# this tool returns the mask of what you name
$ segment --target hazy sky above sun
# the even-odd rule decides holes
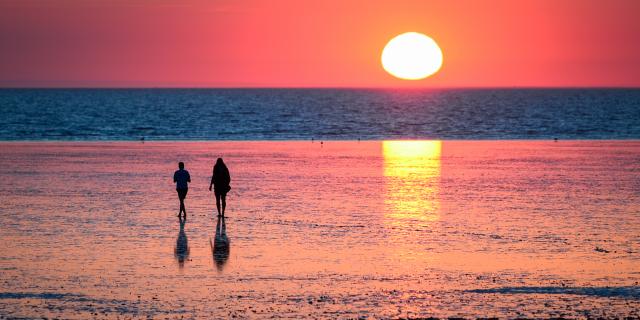
[[[143,87],[377,87],[414,86],[423,87],[640,86],[640,1],[558,0],[506,0],[502,1],[462,0],[429,1],[333,0],[314,1],[294,0],[230,0],[226,1],[152,0],[148,1],[0,0],[0,86]],[[392,37],[408,31],[421,32],[433,38],[440,46],[444,56],[442,68],[435,75],[420,81],[399,80],[385,72],[380,63],[381,50]]]

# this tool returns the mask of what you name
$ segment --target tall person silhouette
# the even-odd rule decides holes
[[[184,203],[188,190],[188,183],[191,182],[190,176],[188,171],[184,169],[184,162],[179,162],[178,166],[179,170],[175,171],[173,179],[176,184],[176,191],[177,191],[180,203],[180,209],[178,215],[179,218],[183,212],[184,214],[184,219],[186,219],[186,211]]]
[[[218,213],[218,216],[224,216],[226,205],[226,195],[229,191],[231,189],[230,184],[230,176],[229,171],[222,158],[218,158],[213,168],[213,172],[209,189],[211,191],[213,185],[216,199],[216,205]]]

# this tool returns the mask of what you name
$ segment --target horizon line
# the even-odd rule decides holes
[[[640,89],[640,86],[435,86],[431,87],[409,86],[5,86],[0,86],[0,90],[43,89],[50,89],[54,90],[58,89],[77,90],[98,90],[103,89],[107,90],[136,89],[144,90],[153,89],[229,89],[233,90],[262,89],[276,90],[299,89],[317,89],[340,90],[352,90],[356,89],[367,90],[371,89],[380,90],[457,90],[464,90],[505,89],[596,89]]]

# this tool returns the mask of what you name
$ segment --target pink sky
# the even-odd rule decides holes
[[[9,87],[49,86],[94,87],[365,87],[513,87],[640,86],[640,1],[555,0],[551,1],[491,1],[471,0],[449,1],[375,1],[332,0],[320,1],[290,0],[259,1],[255,0],[201,1],[170,0],[144,1],[83,1],[5,0],[0,3],[0,86]],[[399,80],[386,73],[380,63],[380,53],[386,42],[396,35],[410,31],[422,32],[437,40],[444,53],[444,65],[436,75],[420,81]]]

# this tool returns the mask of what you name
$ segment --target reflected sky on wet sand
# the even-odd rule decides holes
[[[1,201],[0,314],[15,317],[39,316],[68,318],[107,317],[204,317],[215,315],[222,317],[421,317],[480,316],[529,317],[640,316],[640,141],[332,141],[321,143],[293,142],[2,143],[0,154]],[[215,158],[224,157],[232,176],[225,220],[217,218],[213,193],[207,191]],[[188,219],[181,223],[176,216],[179,204],[172,179],[178,161],[184,161],[193,178],[186,201]]]

